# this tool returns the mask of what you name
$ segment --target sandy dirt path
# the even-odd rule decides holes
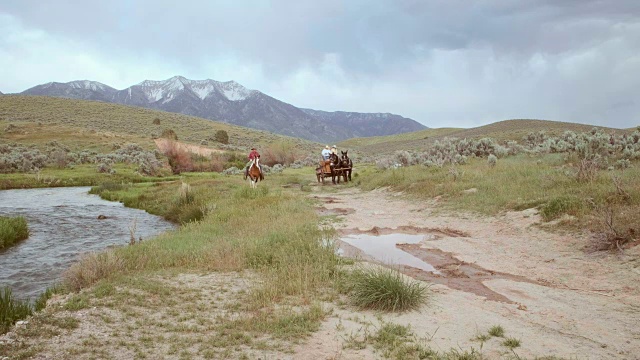
[[[589,238],[548,232],[539,226],[541,220],[534,209],[488,217],[434,213],[436,202],[420,202],[383,190],[364,192],[350,188],[338,192],[311,195],[320,202],[319,213],[339,216],[335,226],[342,235],[367,233],[372,235],[393,233],[426,234],[419,244],[398,245],[401,249],[432,264],[440,271],[439,275],[405,266],[401,268],[403,273],[417,279],[432,282],[433,300],[419,312],[382,316],[382,320],[410,326],[417,335],[427,338],[426,345],[436,350],[480,348],[480,343],[472,339],[494,325],[503,326],[506,336],[520,339],[522,345],[514,350],[517,355],[526,358],[549,356],[584,359],[640,359],[640,288],[637,281],[640,274],[638,246],[624,253],[589,253],[584,250]],[[380,324],[375,314],[341,311],[307,343],[298,349],[298,358],[370,358],[371,352],[343,350],[344,339],[364,330],[362,323]],[[482,353],[489,358],[505,358],[515,355],[499,343],[503,340],[494,338],[483,344]],[[342,243],[343,250],[349,255],[369,258],[362,251]],[[343,320],[338,327],[336,318]],[[359,321],[343,321],[355,318]]]

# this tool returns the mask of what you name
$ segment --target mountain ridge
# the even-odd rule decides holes
[[[121,90],[117,89],[96,81],[78,80],[66,83],[52,82],[35,86],[19,93],[23,95],[37,95],[101,101],[184,114],[272,132],[319,142],[334,142],[355,137],[389,135],[428,128],[412,119],[393,114],[385,113],[330,112],[318,110],[303,109],[274,98],[258,90],[249,89],[233,80],[222,82],[210,79],[200,80],[193,80],[177,75],[165,80],[146,80]]]

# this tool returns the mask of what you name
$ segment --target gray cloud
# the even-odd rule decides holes
[[[21,81],[15,71],[1,70],[0,91],[22,91],[16,84],[26,87],[70,76],[100,80],[115,87],[124,87],[147,78],[163,79],[178,73],[194,78],[233,79],[299,106],[336,110],[395,112],[433,126],[473,126],[509,118],[543,118],[628,128],[639,124],[640,104],[633,98],[640,81],[640,2],[633,0],[531,0],[519,1],[505,0],[465,1],[461,0],[345,1],[189,1],[178,3],[169,0],[93,2],[71,0],[52,2],[5,0],[0,6],[0,19],[10,19],[9,32],[22,41],[16,42],[0,38],[0,68],[27,71],[31,74]],[[45,50],[50,64],[38,64],[36,54]],[[27,86],[24,80],[36,81]]]

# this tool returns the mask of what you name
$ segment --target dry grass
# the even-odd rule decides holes
[[[119,273],[124,270],[125,266],[123,257],[119,254],[113,251],[106,251],[104,252],[87,254],[80,259],[80,261],[71,266],[64,274],[64,282],[66,287],[72,291],[76,291],[94,284],[100,280]]]
[[[603,234],[604,245],[616,247],[639,237],[640,231],[640,219],[637,215],[640,211],[640,168],[636,161],[631,168],[623,170],[595,170],[587,180],[577,174],[579,165],[568,163],[562,155],[551,154],[538,156],[518,155],[502,159],[492,168],[482,159],[474,159],[467,164],[459,166],[459,173],[455,178],[447,168],[414,166],[382,171],[372,167],[361,167],[358,178],[353,183],[367,190],[388,186],[416,198],[430,199],[440,195],[443,208],[459,211],[469,211],[492,215],[505,211],[521,210],[538,207],[545,221],[558,219],[565,215],[574,216],[572,223],[558,223],[574,230],[590,229],[596,234]],[[476,188],[477,192],[465,193],[470,188]]]

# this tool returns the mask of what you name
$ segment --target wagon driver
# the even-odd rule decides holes
[[[329,160],[330,155],[331,153],[329,145],[326,145],[324,149],[323,149],[321,153],[322,155],[323,160]]]

